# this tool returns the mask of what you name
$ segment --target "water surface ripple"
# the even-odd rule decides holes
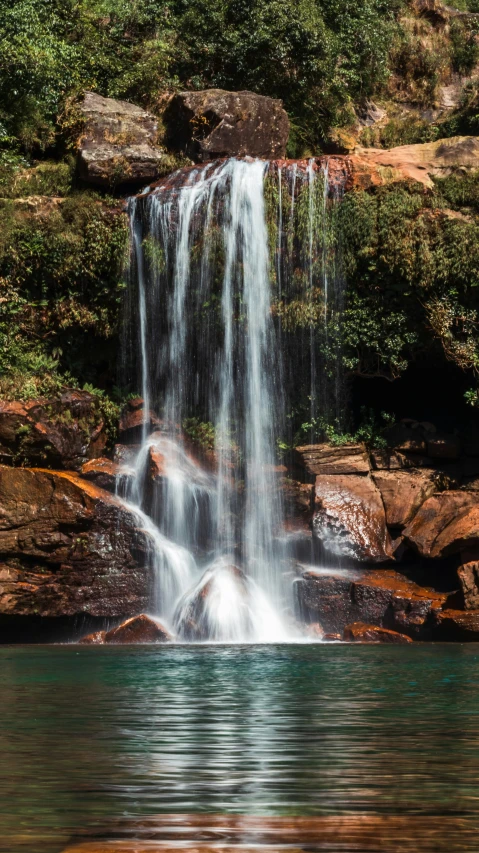
[[[403,825],[443,825],[444,850],[478,851],[479,835],[471,841],[470,827],[479,829],[479,648],[474,645],[436,645],[387,647],[331,645],[268,646],[84,647],[1,647],[0,652],[1,721],[0,732],[0,852],[5,853],[59,853],[71,839],[143,837],[154,838],[155,815],[221,815],[320,818],[374,816],[381,820],[406,819]],[[363,850],[352,843],[337,850]]]

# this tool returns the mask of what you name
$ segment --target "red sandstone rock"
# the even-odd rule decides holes
[[[434,495],[426,500],[404,532],[404,539],[423,556],[430,558],[439,558],[458,553],[479,545],[479,496],[477,492],[451,490]]]
[[[374,643],[401,644],[412,643],[411,638],[404,634],[377,626],[360,622],[356,622],[345,627],[344,634],[344,640],[348,642],[363,643]]]
[[[121,414],[119,428],[119,434],[120,442],[124,444],[131,444],[140,441],[144,428],[148,434],[161,426],[161,422],[152,411],[145,413],[142,398],[135,398],[133,401],[129,402]]]
[[[321,444],[303,446],[295,448],[295,460],[309,475],[314,476],[322,474],[326,475],[347,474],[368,474],[370,467],[368,455],[363,444],[335,446],[325,443]]]
[[[68,390],[56,398],[28,401],[23,403],[0,401],[0,454],[4,460],[12,464],[40,464],[46,466],[69,469],[78,469],[89,459],[100,456],[106,445],[105,425],[100,411],[98,398],[86,391]]]
[[[391,542],[387,529],[385,512],[380,493],[371,477],[357,474],[344,475],[320,475],[316,478],[315,491],[315,505],[313,519],[313,533],[321,542],[325,550],[332,554],[351,558],[357,561],[379,563],[393,560]]]
[[[435,613],[437,627],[436,634],[437,639],[441,639],[453,641],[479,641],[479,609],[462,611],[454,609],[444,609]]]
[[[294,584],[300,614],[306,622],[319,622],[326,633],[342,633],[348,624],[362,622],[401,632],[414,638],[427,639],[431,637],[434,624],[433,613],[441,608],[447,600],[447,595],[419,586],[393,570],[362,570],[327,572],[306,571]]]
[[[173,639],[171,634],[160,623],[144,614],[132,617],[115,628],[105,633],[104,640],[105,644],[143,644],[164,642],[168,642]]]
[[[458,575],[464,599],[464,606],[466,610],[470,610],[479,609],[479,553],[477,549],[467,552],[461,554],[462,563],[458,570]]]
[[[118,499],[75,474],[38,469],[0,467],[0,550],[3,562],[0,577],[0,613],[14,615],[67,616],[86,613],[96,616],[128,616],[148,608],[148,591],[151,587],[151,568],[146,568],[149,540],[147,534],[139,528],[138,519]]]
[[[106,458],[92,459],[81,467],[81,476],[102,489],[115,493],[117,480],[120,476],[125,477],[128,475],[124,468],[118,464]]]
[[[80,644],[104,644],[105,640],[106,631],[97,631],[89,634],[81,638],[79,641]]]
[[[409,523],[425,500],[438,490],[438,479],[434,471],[423,469],[421,470],[414,470],[378,471],[373,473],[373,479],[381,494],[386,514],[386,521],[389,527],[403,528]]]

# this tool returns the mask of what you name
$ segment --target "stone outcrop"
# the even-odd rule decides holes
[[[447,599],[446,595],[417,585],[393,570],[375,570],[327,571],[306,571],[295,583],[296,600],[300,615],[306,622],[319,623],[326,633],[338,633],[342,635],[346,627],[356,621],[385,628],[419,639],[430,639],[434,626],[434,613],[442,608]]]
[[[127,475],[123,467],[107,458],[100,458],[91,460],[83,465],[81,469],[81,476],[98,487],[109,492],[115,493],[117,482],[119,477],[126,477]]]
[[[161,422],[152,410],[145,413],[144,402],[141,398],[135,398],[127,403],[120,416],[119,431],[119,436],[120,442],[126,445],[140,442],[144,428],[148,434],[161,426]]]
[[[72,616],[78,614],[88,614],[92,616],[129,616],[147,609],[152,577],[147,566],[148,539],[137,517],[112,495],[72,473],[33,469],[0,467],[0,613],[21,616]]]
[[[344,634],[344,640],[349,642],[374,644],[375,643],[398,644],[404,644],[412,642],[411,638],[404,634],[377,626],[361,622],[356,622],[345,627]]]
[[[25,402],[12,402],[0,401],[0,460],[5,464],[25,464],[77,470],[88,460],[102,455],[107,443],[105,424],[101,412],[98,397],[85,391],[67,390],[54,399],[42,399]]]
[[[426,143],[400,146],[388,150],[357,147],[350,161],[354,184],[365,188],[398,181],[413,180],[429,188],[434,187],[432,176],[445,177],[457,169],[473,171],[479,169],[479,138],[470,136],[463,137],[459,136]]]
[[[362,562],[382,563],[392,559],[392,545],[386,525],[386,516],[380,493],[370,475],[346,474],[329,475],[321,474],[316,477],[315,490],[315,501],[313,519],[313,533],[321,542],[327,553],[340,557],[345,557]]]
[[[458,575],[463,595],[465,609],[470,610],[479,609],[479,549],[477,549],[461,554],[461,558],[462,562],[458,570]]]
[[[170,642],[173,638],[169,631],[159,622],[144,614],[132,617],[109,631],[97,631],[82,638],[79,642],[83,644],[148,644]]]
[[[302,446],[295,448],[295,462],[313,479],[318,475],[357,474],[365,474],[369,472],[370,468],[369,458],[365,446],[361,444],[352,444],[337,446],[323,443],[321,444]]]
[[[442,611],[438,611],[435,615],[437,625],[435,635],[437,639],[451,641],[479,641],[479,609],[465,611],[453,609],[443,609]]]
[[[158,123],[156,118],[139,107],[128,102],[105,98],[93,92],[87,92],[79,108],[84,124],[83,132],[80,140],[78,158],[80,176],[90,184],[108,187],[127,183],[146,184],[159,177],[162,160],[166,157],[164,151],[158,144]]]
[[[171,100],[164,114],[168,143],[171,148],[182,151],[198,163],[223,157],[247,156],[271,159],[284,157],[289,133],[289,121],[281,101],[246,91],[233,92],[216,89],[178,93]]]
[[[472,491],[451,490],[434,495],[426,500],[404,532],[404,540],[422,556],[434,559],[441,558],[460,553],[473,547],[479,549],[479,495]]]
[[[425,500],[437,491],[438,485],[438,479],[434,471],[426,469],[409,471],[404,470],[388,471],[377,471],[373,473],[373,479],[380,492],[386,513],[386,522],[389,527],[402,529],[410,522]]]

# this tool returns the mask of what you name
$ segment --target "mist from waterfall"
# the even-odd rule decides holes
[[[141,391],[144,402],[143,424],[134,462],[135,475],[124,495],[151,539],[155,586],[151,596],[153,610],[183,638],[225,641],[279,641],[298,636],[292,614],[291,572],[292,556],[284,527],[283,489],[278,444],[287,434],[291,362],[285,340],[287,325],[283,319],[296,297],[306,304],[310,319],[303,330],[301,347],[309,362],[311,423],[326,404],[326,381],[317,382],[317,328],[327,329],[330,294],[327,214],[329,190],[327,169],[312,161],[302,169],[296,164],[274,165],[265,161],[232,159],[191,169],[181,181],[170,179],[152,191],[129,200],[131,247],[125,346],[125,379]],[[200,449],[190,436],[202,424],[207,426],[207,448]],[[157,431],[150,432],[150,407],[161,416]],[[304,274],[298,285],[298,267]]]

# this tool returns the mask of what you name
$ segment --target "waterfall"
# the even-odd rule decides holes
[[[292,364],[288,349],[294,340],[284,319],[294,307],[298,294],[298,271],[305,281],[298,295],[307,306],[306,334],[301,349],[308,361],[312,423],[325,396],[317,393],[317,372],[325,373],[318,361],[318,325],[325,329],[334,303],[328,294],[329,242],[326,223],[329,193],[328,170],[314,161],[276,166],[265,161],[233,159],[179,172],[149,192],[129,200],[131,247],[125,360],[132,386],[141,390],[144,403],[141,439],[135,453],[135,475],[125,495],[151,540],[156,583],[151,599],[156,613],[174,626],[181,638],[232,641],[265,641],[291,638],[295,633],[291,616],[291,556],[284,532],[284,511],[277,443],[287,434],[286,415],[291,404]],[[150,407],[159,417],[157,431],[151,432]]]

